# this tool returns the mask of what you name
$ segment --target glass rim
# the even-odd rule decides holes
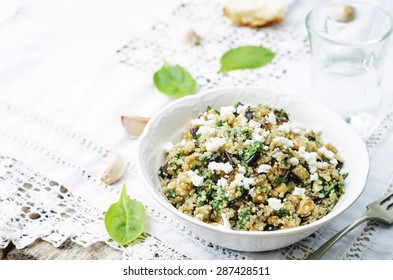
[[[367,2],[355,1],[347,1],[343,2],[339,1],[334,1],[332,2],[326,3],[317,6],[312,9],[307,15],[305,21],[306,27],[309,32],[315,35],[320,38],[335,44],[339,45],[356,47],[357,46],[362,46],[369,45],[384,41],[389,38],[393,31],[393,16],[384,9],[376,5]],[[337,4],[359,4],[368,6],[373,8],[379,11],[386,16],[389,20],[390,26],[386,32],[381,36],[368,40],[359,42],[357,43],[353,43],[331,39],[325,36],[323,36],[316,30],[312,27],[310,23],[311,19],[311,15],[316,12],[316,11],[336,3]]]

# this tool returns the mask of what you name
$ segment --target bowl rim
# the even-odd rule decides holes
[[[187,101],[193,99],[197,100],[206,95],[214,94],[225,91],[260,91],[269,94],[284,96],[288,96],[294,99],[294,95],[277,92],[271,90],[258,87],[222,87],[211,89],[175,100],[167,104],[155,113],[146,126],[138,141],[137,153],[138,153],[137,167],[142,178],[144,186],[157,202],[172,214],[190,223],[201,227],[207,230],[230,235],[241,236],[256,236],[260,237],[267,236],[283,236],[308,231],[312,229],[318,228],[327,223],[344,212],[357,201],[362,194],[365,188],[369,172],[369,165],[370,165],[368,152],[364,143],[360,136],[335,112],[322,105],[304,97],[298,96],[296,97],[299,101],[306,102],[313,106],[317,106],[330,114],[334,118],[341,122],[345,123],[348,127],[356,136],[357,140],[362,145],[362,152],[367,159],[366,163],[367,173],[365,176],[363,185],[349,203],[338,211],[333,210],[324,217],[309,224],[281,230],[271,231],[239,231],[216,226],[200,221],[182,212],[176,208],[161,196],[159,196],[150,182],[142,167],[142,160],[143,158],[141,146],[145,138],[149,137],[149,130],[153,123],[166,111],[170,108]]]

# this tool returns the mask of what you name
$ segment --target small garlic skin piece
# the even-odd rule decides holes
[[[331,12],[333,19],[339,22],[347,23],[353,21],[355,17],[356,13],[356,11],[354,7],[350,5],[344,4],[332,4],[331,8]]]
[[[126,116],[121,116],[121,122],[123,126],[129,135],[135,137],[139,137],[142,133],[146,125],[149,120],[149,118],[142,117],[133,115],[128,115]]]
[[[109,185],[113,184],[122,178],[124,174],[126,169],[126,165],[123,159],[120,155],[116,153],[111,151],[107,151],[104,156],[106,159],[107,163],[106,168],[102,176],[101,177],[101,181],[106,184]]]
[[[188,28],[184,29],[182,36],[182,38],[184,42],[195,46],[200,44],[201,40],[201,37],[190,27],[186,27]]]

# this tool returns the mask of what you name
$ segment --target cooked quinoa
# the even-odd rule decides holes
[[[269,231],[295,227],[311,223],[323,217],[331,211],[344,191],[344,180],[349,175],[342,170],[344,160],[333,145],[322,140],[320,132],[303,128],[291,122],[288,115],[283,109],[278,110],[262,105],[243,104],[239,102],[232,106],[215,109],[210,107],[187,125],[180,142],[176,144],[167,143],[164,148],[167,152],[166,161],[160,168],[158,173],[161,179],[162,191],[172,205],[181,211],[203,222],[235,230],[258,231]]]

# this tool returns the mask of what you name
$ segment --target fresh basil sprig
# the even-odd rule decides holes
[[[191,74],[184,68],[179,65],[169,65],[165,62],[164,65],[154,74],[153,79],[155,85],[158,90],[163,93],[171,97],[176,98],[192,94],[196,88],[196,83]]]
[[[144,232],[145,214],[145,209],[142,203],[128,197],[126,191],[126,186],[124,185],[119,201],[111,205],[105,215],[105,219],[104,220],[106,229],[109,235],[113,240],[122,245],[125,245],[130,243],[140,236]]]
[[[261,46],[243,46],[227,51],[221,58],[221,67],[218,73],[222,73],[227,72],[231,70],[244,69],[256,68],[261,67],[271,62],[275,55],[273,52],[268,49]]]

